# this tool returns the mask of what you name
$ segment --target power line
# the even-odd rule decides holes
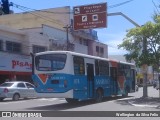
[[[21,7],[22,8],[27,10],[31,12],[36,11],[44,12],[58,14],[70,14],[74,12],[57,12],[59,11],[55,12],[42,10],[33,9],[23,6],[16,4],[12,2],[10,4],[11,6],[15,6],[17,8]]]
[[[50,18],[47,16],[45,16],[41,14],[37,13],[34,11],[35,12],[31,11],[30,12],[27,10],[32,10],[32,9],[22,6],[12,3],[11,2],[11,6],[15,7],[25,12],[27,12],[33,15],[45,20],[51,22],[61,25],[63,24],[61,24],[54,19]]]
[[[127,1],[113,5],[107,7],[109,8],[113,8],[118,7],[131,2],[135,0],[129,0]]]
[[[37,11],[44,12],[56,14],[73,14],[73,12],[56,12],[40,10],[33,9],[19,5],[11,2],[11,4],[10,2],[11,6],[15,7],[21,10],[29,13],[33,15],[41,18],[50,22],[54,22],[55,24],[55,21],[57,25],[58,24],[63,25],[59,23],[57,23],[54,19],[47,17],[49,16],[45,16],[34,12]],[[133,1],[135,0],[127,0],[127,1],[113,5],[107,7],[110,8],[108,9],[118,7],[124,5]],[[117,47],[110,45],[107,44],[108,46],[114,48],[119,49]],[[73,40],[72,44],[74,42]]]
[[[160,13],[159,11],[158,8],[153,0],[152,1],[152,2],[158,13],[159,15]]]
[[[44,12],[56,14],[73,14],[73,12],[59,12],[57,11],[55,12],[43,10],[44,11],[40,10],[33,9],[19,5],[12,2],[10,2],[10,5],[15,7],[18,8],[20,7],[27,10],[31,12],[36,11]],[[120,3],[114,5],[108,6],[108,10],[109,9],[121,6],[129,3],[135,0],[127,0],[127,1]]]

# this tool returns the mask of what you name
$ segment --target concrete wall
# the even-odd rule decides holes
[[[33,28],[31,29],[23,29],[23,31],[25,31],[29,44],[28,49],[29,47],[29,51],[27,52],[31,53],[29,52],[33,52],[33,45],[41,46],[46,48],[46,50],[49,50],[49,44],[50,44],[48,36],[43,35],[43,33],[42,28]]]

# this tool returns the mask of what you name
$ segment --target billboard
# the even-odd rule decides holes
[[[73,8],[74,12],[74,30],[85,29],[89,29],[98,28],[107,27],[107,3],[102,3],[98,4],[94,4],[83,6],[77,6]]]

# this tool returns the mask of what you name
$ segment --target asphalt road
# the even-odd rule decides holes
[[[119,96],[118,97],[106,98],[103,102],[99,103],[95,103],[95,102],[90,100],[88,101],[81,102],[77,104],[69,104],[63,99],[54,98],[50,98],[46,99],[46,98],[34,99],[22,100],[24,99],[17,101],[12,101],[11,99],[7,99],[2,102],[0,102],[0,111],[38,111],[50,111],[54,112],[59,111],[160,111],[160,109],[149,107],[145,107],[141,106],[141,107],[134,106],[127,102],[125,101],[128,99],[141,97],[143,94],[142,88],[140,88],[138,92],[132,93],[129,94],[129,97],[125,98],[123,98]],[[153,97],[158,97],[160,92],[152,87],[149,87],[148,90],[148,96]],[[90,117],[87,117],[87,120],[93,120],[97,118],[99,117],[94,118]],[[74,119],[75,120],[75,117],[68,117],[64,119],[68,119],[70,120]],[[76,120],[82,119],[82,117],[77,117]],[[57,117],[56,120],[61,119],[60,117]],[[100,118],[100,119],[104,119],[106,120],[106,118],[101,117]],[[122,118],[116,117],[115,119],[120,119]],[[158,118],[154,117],[154,119],[152,117],[152,120],[153,120]],[[95,114],[91,112],[92,113],[86,112],[89,114]],[[146,120],[150,117],[146,117],[145,120]],[[108,120],[110,118],[108,116],[107,118]],[[112,116],[110,119],[112,119],[114,118]],[[123,119],[124,120],[127,118],[125,117]],[[37,118],[35,119],[39,119],[41,118]],[[50,119],[52,118],[48,118],[46,119]],[[65,118],[63,117],[62,117],[63,119]],[[134,119],[136,119],[135,116]]]

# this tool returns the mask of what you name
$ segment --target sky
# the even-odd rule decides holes
[[[127,16],[139,25],[144,25],[146,22],[151,21],[152,21],[152,17],[154,13],[157,9],[156,8],[157,7],[158,9],[160,2],[160,0],[9,0],[9,2],[12,2],[19,5],[24,6],[29,8],[38,10],[45,9],[60,7],[69,6],[72,8],[75,6],[87,5],[91,4],[95,4],[107,2],[107,7],[108,5],[107,12],[108,13],[112,13],[121,12]],[[135,27],[134,25],[121,16],[108,16],[107,19],[107,28],[103,28],[93,29],[95,30],[99,33],[98,34],[99,41],[103,43],[108,45],[109,49],[108,50],[108,54],[111,55],[123,55],[127,52],[126,51],[121,49],[117,49],[117,45],[122,43],[123,39],[125,36],[127,32],[126,31],[130,29]],[[126,2],[127,1],[131,1],[127,3],[120,6],[115,7],[111,7],[111,6],[116,5],[120,3]],[[11,10],[14,10],[15,13],[20,12],[24,12],[14,7],[11,7]],[[156,5],[156,7],[155,8],[155,3]]]

